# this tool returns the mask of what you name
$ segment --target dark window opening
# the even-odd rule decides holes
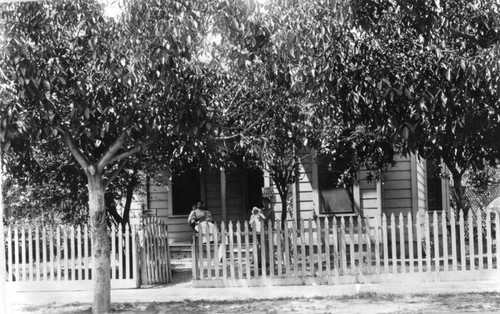
[[[428,206],[428,210],[443,210],[442,203],[442,189],[440,173],[440,167],[433,161],[427,160],[427,188]]]
[[[201,199],[200,175],[199,171],[195,170],[186,170],[173,174],[172,179],[172,187],[173,209],[172,211],[173,215],[189,215],[192,205]]]
[[[347,186],[341,181],[341,177],[347,167],[347,163],[342,161],[337,161],[331,164],[325,160],[320,158],[318,161],[318,183],[320,202],[321,213],[326,214],[346,214],[354,212],[354,203],[352,190],[352,185],[348,184]]]
[[[248,210],[254,206],[262,208],[262,188],[264,185],[264,179],[262,170],[258,169],[249,169],[247,173],[248,173],[248,180],[247,178],[248,186]]]

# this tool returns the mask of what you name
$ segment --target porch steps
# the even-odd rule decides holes
[[[175,242],[169,244],[170,250],[171,260],[176,260],[190,258],[192,257],[191,250],[191,243],[189,242]]]

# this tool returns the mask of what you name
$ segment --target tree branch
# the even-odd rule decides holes
[[[113,163],[121,160],[130,156],[143,150],[154,142],[154,138],[151,138],[146,141],[142,143],[140,143],[136,145],[132,148],[120,154],[109,160],[109,163]]]
[[[115,158],[113,158],[113,157],[123,145],[127,136],[127,130],[125,129],[111,145],[100,160],[99,161],[97,165],[97,167],[98,171],[102,172],[104,170],[105,166],[112,162]]]
[[[84,155],[78,147],[77,147],[68,131],[66,130],[62,127],[57,127],[57,128],[62,134],[63,139],[66,145],[72,154],[80,165],[84,170],[86,173],[89,166],[90,166],[90,162]]]
[[[113,171],[108,179],[104,181],[104,185],[106,189],[107,187],[107,185],[113,181],[123,169],[126,163],[127,163],[127,159],[125,159],[121,161],[117,169]]]

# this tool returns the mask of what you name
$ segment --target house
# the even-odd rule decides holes
[[[321,217],[335,215],[355,215],[360,214],[371,219],[376,219],[384,213],[386,216],[412,213],[413,217],[426,211],[449,211],[449,189],[448,180],[435,173],[436,165],[415,155],[397,157],[395,166],[387,168],[383,173],[383,180],[366,181],[366,172],[362,171],[358,174],[359,182],[343,189],[335,187],[335,172],[327,171],[324,163],[306,156],[301,160],[301,178],[291,189],[288,219],[307,219],[311,217]],[[168,226],[170,243],[190,243],[193,231],[186,221],[192,206],[198,200],[202,200],[211,212],[215,221],[241,221],[248,220],[252,206],[261,206],[263,187],[271,191],[271,198],[277,218],[281,217],[281,201],[270,177],[260,170],[239,168],[226,170],[212,169],[201,171],[188,170],[170,175],[170,179],[167,184],[150,183],[147,188],[147,195],[143,205],[151,214],[165,221]]]

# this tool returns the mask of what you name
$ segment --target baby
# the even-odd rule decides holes
[[[253,207],[252,209],[252,213],[249,222],[251,226],[254,226],[255,223],[256,232],[260,232],[262,227],[262,224],[265,223],[266,219],[266,218],[262,212],[258,207]]]

